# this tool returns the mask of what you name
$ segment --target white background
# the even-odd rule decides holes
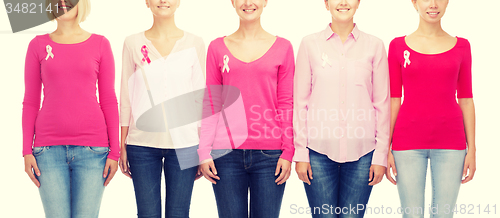
[[[477,147],[477,172],[474,181],[461,187],[457,204],[474,204],[473,214],[459,215],[454,217],[500,217],[500,208],[497,164],[500,144],[498,139],[500,118],[498,114],[499,103],[498,90],[500,59],[498,37],[498,29],[500,1],[494,0],[471,1],[461,0],[451,0],[443,20],[443,27],[449,34],[466,38],[471,42],[473,61],[473,90],[476,107],[477,125],[476,143]],[[20,33],[12,34],[3,3],[0,7],[0,90],[1,96],[0,111],[0,132],[2,143],[0,155],[0,217],[43,217],[43,209],[37,189],[25,173],[21,154],[22,144],[21,117],[24,90],[23,75],[25,54],[30,40],[36,35],[52,32],[57,27],[55,22],[47,23]],[[111,0],[93,0],[91,14],[81,26],[87,31],[103,35],[110,40],[116,63],[116,88],[118,96],[123,42],[126,36],[148,29],[152,23],[152,15],[145,5],[144,0],[125,1]],[[266,31],[290,40],[297,52],[302,37],[323,30],[331,20],[330,14],[325,8],[322,0],[270,0],[262,16],[262,23]],[[418,27],[418,16],[409,0],[363,0],[354,19],[361,30],[381,38],[387,47],[394,37],[410,34]],[[176,14],[177,25],[182,29],[203,37],[206,46],[217,37],[232,34],[238,27],[238,18],[229,0],[182,0],[181,5]],[[136,209],[132,181],[118,172],[115,177],[106,189],[102,203],[100,217],[136,217]],[[218,217],[212,188],[209,182],[202,178],[195,183],[191,207],[191,217]],[[299,207],[307,207],[307,200],[302,184],[293,169],[292,174],[287,183],[280,217],[310,217],[310,215],[291,214],[290,205],[295,204]],[[399,199],[396,187],[384,179],[381,184],[374,186],[368,206],[377,207],[392,207],[394,213],[399,205]],[[379,211],[379,215],[368,214],[364,217],[401,217],[401,215],[382,215]],[[430,203],[430,177],[427,184],[426,206]],[[489,215],[482,211],[489,203],[491,211]],[[495,203],[497,208],[496,216],[493,212]],[[478,215],[478,206],[481,206],[481,215]],[[473,207],[467,206],[467,212]]]

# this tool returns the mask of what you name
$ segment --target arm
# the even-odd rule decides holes
[[[98,77],[98,82],[99,102],[104,115],[105,121],[107,126],[110,151],[106,163],[103,174],[103,178],[107,178],[103,186],[107,186],[115,174],[118,169],[118,160],[120,156],[119,138],[118,125],[119,127],[118,105],[114,87],[115,75],[114,59],[109,41],[103,37],[100,48],[100,57]]]
[[[129,126],[131,117],[131,109],[129,93],[128,80],[135,70],[135,65],[133,61],[133,56],[128,47],[126,41],[123,46],[122,61],[122,73],[121,77],[120,98],[120,114],[121,136],[121,147],[120,152],[121,150],[119,165],[123,174],[130,178],[131,176],[126,149],[126,139],[128,135]]]
[[[466,45],[461,64],[457,85],[457,96],[459,105],[462,111],[463,116],[465,133],[467,142],[467,153],[463,169],[463,177],[465,177],[462,181],[462,185],[472,180],[474,176],[476,169],[476,164],[475,157],[476,153],[475,136],[475,109],[473,100],[472,87],[472,61],[470,43],[466,40],[465,46]]]
[[[371,181],[368,185],[376,185],[382,180],[386,170],[390,135],[390,91],[388,61],[384,45],[382,41],[377,42],[377,47],[373,62],[373,70],[372,74],[373,80],[373,107],[375,111],[376,122],[375,141],[375,148],[372,161],[372,165],[370,168],[369,180]]]
[[[198,58],[194,64],[192,72],[192,82],[193,90],[197,93],[195,99],[197,110],[196,110],[198,114],[202,114],[203,102],[203,97],[206,81],[205,77],[206,65],[206,54],[205,45],[202,39],[197,40],[196,50]],[[201,115],[200,117],[200,121],[198,121],[198,133],[200,133],[201,123]]]
[[[99,68],[98,78],[98,82],[99,102],[104,115],[108,131],[107,133],[109,139],[110,151],[108,158],[118,161],[120,148],[119,147],[119,134],[118,129],[119,123],[117,102],[116,95],[114,87],[115,75],[115,71],[114,60],[109,41],[103,37],[101,44],[100,53],[101,54]]]
[[[40,184],[34,175],[34,171],[39,176],[41,175],[37,165],[36,160],[32,153],[33,138],[35,133],[35,123],[40,107],[42,82],[41,77],[41,71],[40,62],[36,51],[39,45],[36,37],[30,42],[26,56],[25,63],[25,91],[23,103],[22,119],[23,143],[22,153],[24,157],[25,167],[25,171],[36,186],[40,188]]]
[[[281,149],[283,152],[280,158],[287,160],[291,162],[294,154],[293,135],[292,123],[293,111],[293,83],[295,67],[294,56],[293,49],[291,43],[289,45],[283,65],[280,66],[278,71],[277,94],[278,110],[278,114],[280,118],[281,126],[281,134],[282,144]]]
[[[291,163],[294,154],[293,133],[292,125],[293,121],[293,83],[295,67],[293,48],[291,44],[288,42],[288,49],[283,64],[279,67],[278,72],[277,92],[278,110],[278,114],[280,118],[281,126],[281,137],[282,145],[281,147],[282,153],[278,161],[274,176],[280,175],[275,181],[278,185],[282,184],[289,178],[291,170]]]
[[[222,104],[222,76],[219,68],[217,64],[217,60],[215,54],[214,41],[209,46],[207,54],[206,69],[206,88],[204,94],[203,100],[202,117],[200,135],[200,142],[198,151],[200,162],[199,170],[205,178],[214,184],[216,184],[216,180],[220,179],[217,175],[215,165],[210,154],[214,140],[220,111]]]
[[[307,147],[308,143],[307,114],[307,106],[311,94],[312,82],[312,71],[307,47],[306,43],[303,39],[299,48],[297,58],[294,79],[294,107],[293,111],[294,115],[293,119],[294,123],[293,127],[294,131],[294,140],[295,152],[293,160],[296,162],[296,172],[300,180],[310,185],[311,184],[310,179],[313,179],[311,167],[309,163],[309,151]]]
[[[394,158],[391,151],[392,149],[392,141],[394,129],[401,104],[402,90],[402,85],[401,66],[400,62],[397,57],[397,46],[394,40],[390,44],[388,57],[389,69],[390,81],[391,103],[390,128],[389,147],[387,159],[386,178],[392,183],[396,186],[396,181],[391,175],[391,168],[392,172],[396,177],[397,173]]]

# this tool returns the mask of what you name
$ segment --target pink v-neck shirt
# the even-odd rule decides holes
[[[346,40],[343,44],[338,34],[334,33],[329,24],[323,31],[304,37],[298,52],[295,76],[294,106],[295,153],[294,162],[309,162],[309,149],[325,155],[330,159],[340,163],[356,161],[361,157],[374,150],[372,164],[386,166],[389,142],[390,118],[390,97],[388,64],[386,52],[382,40],[360,31],[356,24]]]
[[[248,63],[240,60],[233,56],[225,44],[223,37],[213,40],[209,46],[207,54],[206,71],[207,77],[206,82],[209,99],[205,98],[204,103],[204,113],[202,123],[199,150],[200,161],[211,158],[210,153],[212,149],[245,149],[268,150],[282,150],[281,158],[291,161],[294,153],[292,121],[293,101],[293,78],[295,65],[292,45],[288,40],[278,37],[272,46],[263,56],[256,60]],[[210,112],[213,116],[207,116],[206,111]]]
[[[23,155],[32,154],[32,147],[60,145],[68,145],[110,147],[109,159],[118,160],[119,156],[119,129],[117,100],[114,87],[115,70],[114,60],[109,41],[101,35],[92,34],[90,38],[80,43],[72,44],[60,44],[52,41],[48,33],[34,38],[29,44],[25,64],[25,94],[23,104]],[[42,85],[43,87],[43,103],[40,109]]]
[[[468,40],[457,37],[457,43],[453,48],[445,52],[437,54],[423,54],[415,51],[408,47],[405,41],[405,37],[398,37],[391,42],[388,54],[391,84],[391,97],[396,98],[404,97],[403,103],[399,111],[395,125],[392,142],[392,150],[426,149],[448,149],[461,150],[466,148],[466,138],[464,128],[463,114],[457,102],[457,98],[472,98],[471,65],[471,50]]]

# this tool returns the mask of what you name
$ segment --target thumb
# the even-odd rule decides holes
[[[32,166],[37,176],[40,176],[41,174],[39,169],[36,163],[35,162]]]
[[[103,178],[106,178],[107,174],[108,176],[109,165],[106,164],[105,167],[103,174]]]
[[[373,177],[373,173],[374,173],[373,167],[370,167],[369,177],[369,181],[372,181]]]

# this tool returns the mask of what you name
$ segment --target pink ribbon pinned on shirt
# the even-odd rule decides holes
[[[151,62],[151,61],[148,55],[148,47],[147,49],[146,45],[143,45],[141,49],[141,53],[143,54],[144,58],[142,60],[142,64],[147,61],[148,64],[152,63]]]

